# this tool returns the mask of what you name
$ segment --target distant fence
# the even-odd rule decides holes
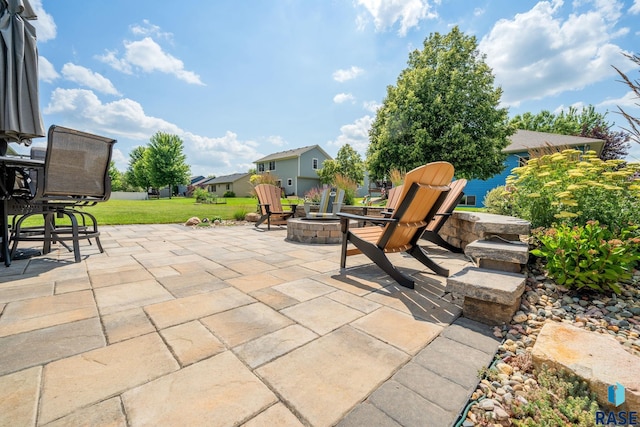
[[[145,200],[149,198],[147,192],[111,192],[110,199],[121,200]]]

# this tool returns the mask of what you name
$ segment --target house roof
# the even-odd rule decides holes
[[[604,144],[604,140],[594,138],[590,138],[533,131],[523,130],[517,130],[515,134],[509,137],[511,144],[502,151],[508,153],[525,152],[531,149],[548,147],[546,146],[559,147],[567,146],[572,147],[590,145],[594,149],[599,152]]]
[[[250,174],[248,173],[236,173],[233,174],[211,178],[201,184],[209,185],[210,184],[215,184],[232,183],[244,178],[248,178]]]
[[[313,145],[284,151],[271,154],[257,160],[252,163],[256,163],[274,160],[278,160],[298,157],[307,152],[313,149],[317,149],[330,160],[331,156],[324,151],[319,145]]]

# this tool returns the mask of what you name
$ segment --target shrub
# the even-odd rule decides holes
[[[304,198],[305,202],[319,203],[321,200],[323,190],[317,187],[314,187],[305,193]]]
[[[276,185],[278,178],[277,176],[268,172],[260,174],[255,174],[250,177],[250,183],[254,186],[261,184],[267,184]]]
[[[487,211],[490,213],[502,215],[512,215],[512,210],[509,198],[509,193],[506,191],[504,186],[500,186],[493,189],[487,193],[484,199],[483,203]]]
[[[209,195],[208,191],[202,188],[196,188],[193,193],[193,195],[198,203],[207,203],[208,197],[209,199]]]
[[[341,174],[336,174],[334,181],[334,186],[345,191],[343,203],[345,205],[353,205],[357,189],[357,183],[351,179]]]
[[[514,215],[530,221],[533,227],[550,227],[553,223],[576,224],[584,224],[589,220],[597,220],[601,224],[614,228],[621,228],[629,222],[640,223],[640,185],[638,178],[640,171],[640,163],[625,163],[621,160],[601,161],[593,151],[583,154],[578,150],[564,150],[560,153],[556,153],[529,160],[526,166],[515,168],[507,179],[508,198]]]
[[[235,193],[233,191],[229,190],[223,194],[223,197],[228,198],[232,198],[236,197]]]
[[[529,391],[525,396],[525,400],[514,400],[514,404],[509,408],[513,414],[512,421],[515,426],[592,426],[599,408],[595,394],[590,391],[587,383],[572,373],[565,371],[558,371],[544,368],[537,374],[537,380],[540,387]]]
[[[246,215],[249,212],[245,209],[239,209],[233,212],[233,218],[238,221],[240,221],[244,220]]]
[[[640,239],[637,226],[629,226],[616,233],[605,226],[601,226],[597,221],[589,221],[586,225],[572,227],[563,225],[545,230],[534,230],[533,237],[539,240],[539,248],[532,250],[532,254],[546,259],[546,268],[549,276],[559,284],[569,288],[575,288],[579,290],[585,287],[600,292],[614,291],[619,294],[621,290],[617,282],[630,279],[632,275],[632,269],[640,258]]]

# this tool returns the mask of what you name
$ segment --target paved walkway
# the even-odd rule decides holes
[[[339,273],[339,245],[308,245],[285,242],[286,229],[259,230],[249,226],[188,229],[180,225],[101,227],[105,254],[81,242],[82,263],[73,263],[73,256],[61,247],[50,255],[15,262],[0,272],[0,426],[200,426],[449,426],[454,422],[478,382],[477,371],[488,364],[498,344],[486,327],[460,317],[460,302],[443,295],[444,279],[432,274],[414,259],[395,253],[391,260],[417,279],[416,291],[401,288],[362,255],[349,257],[346,273]],[[433,249],[434,259],[456,272],[468,264],[462,256]]]

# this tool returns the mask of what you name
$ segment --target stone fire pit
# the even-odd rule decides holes
[[[289,241],[312,244],[336,244],[341,243],[342,237],[339,220],[328,219],[314,220],[303,218],[290,218],[287,222],[287,240]],[[358,227],[357,221],[350,221],[350,227]]]

